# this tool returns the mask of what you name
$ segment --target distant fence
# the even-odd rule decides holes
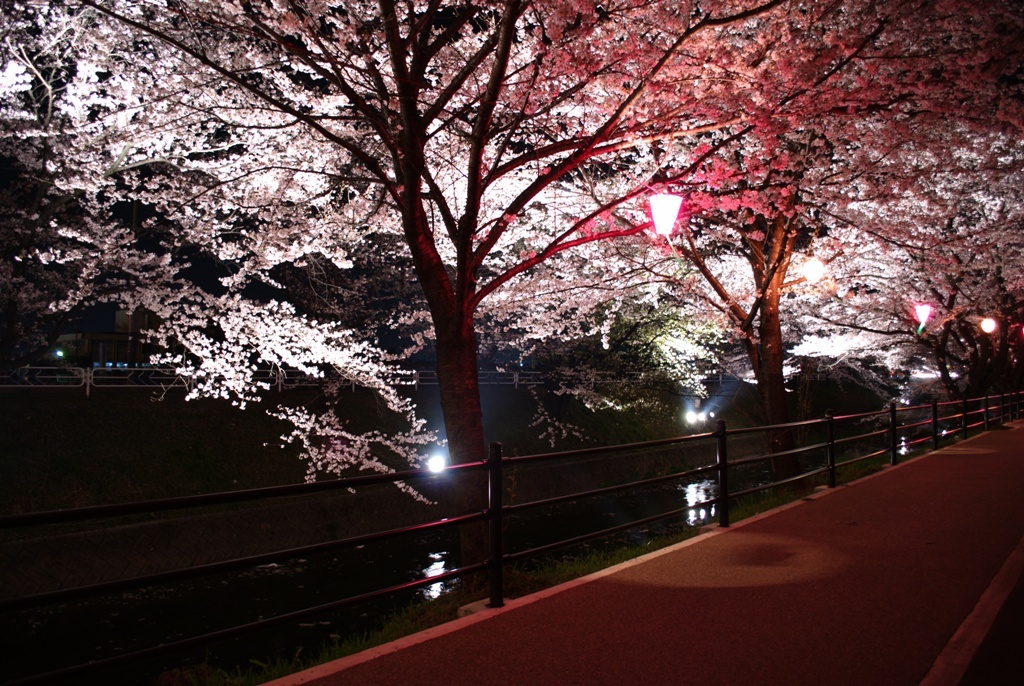
[[[193,383],[188,377],[177,373],[172,367],[101,367],[31,366],[0,373],[0,388],[82,388],[88,396],[93,389],[175,387],[190,389]],[[519,370],[509,371],[489,370],[479,372],[479,383],[483,386],[510,386],[516,388],[529,388],[545,384],[547,377],[543,372]],[[321,380],[292,370],[264,369],[256,372],[255,379],[279,391],[318,385]],[[438,385],[437,373],[431,370],[412,370],[398,375],[397,385],[414,387]],[[631,374],[599,374],[592,377],[594,383],[635,383],[644,377],[641,373]],[[705,383],[719,386],[732,377],[716,372],[706,378]],[[353,380],[350,385],[355,389],[357,384]]]
[[[1022,416],[1024,394],[1019,393],[906,407],[893,404],[874,412],[839,415],[781,425],[730,429],[720,420],[714,432],[649,442],[519,457],[503,456],[501,444],[493,444],[487,460],[452,466],[440,474],[414,470],[312,483],[126,504],[0,516],[0,620],[19,626],[21,612],[51,607],[46,620],[59,626],[64,616],[59,609],[89,598],[120,598],[123,612],[148,588],[157,596],[169,594],[168,584],[241,570],[272,569],[290,559],[310,566],[318,554],[335,557],[343,550],[359,550],[405,537],[449,536],[470,526],[487,528],[478,557],[430,572],[405,571],[410,576],[370,589],[337,589],[310,605],[189,636],[176,635],[148,646],[67,665],[69,646],[43,638],[43,666],[5,663],[5,684],[49,683],[183,651],[207,651],[210,645],[263,629],[304,622],[356,605],[442,584],[467,575],[485,573],[489,580],[489,606],[504,604],[504,577],[507,564],[628,531],[645,530],[660,522],[684,520],[691,524],[698,509],[725,527],[730,525],[730,505],[737,498],[815,477],[835,488],[839,471],[870,459],[895,464],[906,456]],[[286,536],[290,547],[241,551],[230,545],[224,559],[201,557],[220,550],[216,540],[198,537],[197,510],[213,508],[208,518],[243,514],[222,527],[234,539],[244,538],[241,523],[264,521],[237,509],[244,503],[286,504],[328,494],[365,509],[381,492],[363,489],[400,482],[420,488],[449,503],[436,519],[383,523],[378,519],[389,507],[372,506],[377,530],[354,532],[334,529],[323,540],[309,541]],[[567,512],[560,508],[596,502],[588,531],[550,540],[551,532]],[[453,481],[480,474],[462,487],[479,490],[479,508],[452,508]],[[768,454],[765,446],[781,432],[792,432],[795,449]],[[790,456],[798,466],[796,475],[776,479],[771,464]],[[102,553],[108,547],[102,579],[85,577],[86,563]],[[274,509],[254,538],[270,535],[282,519]],[[40,586],[41,569],[53,573],[60,567],[70,579]],[[286,578],[278,595],[291,598],[302,588]],[[312,530],[309,511],[302,513],[297,531]],[[102,545],[96,537],[122,535],[127,539]],[[661,493],[659,511],[642,510]],[[532,531],[517,538],[517,528],[526,526]],[[543,513],[535,519],[523,518],[527,511]],[[613,498],[630,506],[607,505]],[[605,519],[613,509],[618,520]],[[157,554],[174,546],[173,554]],[[89,539],[69,544],[77,536]]]
[[[44,367],[30,366],[0,374],[0,388],[82,388],[88,396],[93,389],[120,388],[180,388],[191,389],[193,382],[189,378],[178,373],[173,368],[161,367],[80,367],[60,366]],[[268,369],[256,371],[255,379],[279,390],[314,385],[317,380],[300,373]]]

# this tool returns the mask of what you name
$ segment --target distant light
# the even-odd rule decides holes
[[[705,412],[701,412],[697,414],[697,419],[702,422],[707,420],[707,416]]]
[[[710,418],[714,418],[715,416],[715,412],[712,411],[708,413],[708,415]]]
[[[58,350],[56,351],[55,352],[55,356],[58,358],[63,358],[64,354],[63,350]]]
[[[443,455],[437,454],[430,457],[427,462],[427,467],[430,472],[437,473],[443,472],[447,466],[447,458]]]
[[[811,257],[803,263],[801,270],[802,275],[806,282],[813,284],[820,282],[827,272],[827,266],[819,257]]]
[[[669,236],[674,228],[683,197],[667,193],[660,193],[651,196],[649,200],[652,218],[656,233],[663,236]]]
[[[690,410],[685,413],[685,418],[688,423],[692,424],[697,422],[698,417],[697,413],[692,410]]]
[[[981,330],[986,334],[990,334],[995,332],[997,328],[997,323],[994,319],[990,318],[986,318],[981,321],[980,326]]]

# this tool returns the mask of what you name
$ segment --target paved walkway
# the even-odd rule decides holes
[[[275,685],[510,685],[693,684],[702,686],[841,685],[954,686],[962,682],[973,657],[1004,606],[1018,614],[1000,617],[1003,636],[1016,636],[1016,651],[996,648],[985,665],[970,666],[977,684],[1024,683],[1023,671],[1010,672],[1008,660],[1021,664],[1020,621],[1024,616],[1021,593],[1012,594],[1024,571],[1024,423],[992,431],[849,484],[590,576],[392,643],[271,683]]]

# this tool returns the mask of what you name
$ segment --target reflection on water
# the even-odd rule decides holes
[[[684,492],[687,506],[694,506],[688,511],[687,522],[690,526],[697,526],[705,524],[708,520],[716,516],[715,505],[713,504],[709,507],[696,507],[697,505],[713,499],[717,496],[717,484],[709,479],[696,482],[678,485],[677,488]]]
[[[424,576],[428,578],[443,574],[446,570],[445,560],[449,553],[445,551],[435,553],[429,553],[428,557],[432,562],[423,571]],[[439,597],[447,589],[444,581],[425,587],[423,591],[424,596],[429,599],[434,599]]]

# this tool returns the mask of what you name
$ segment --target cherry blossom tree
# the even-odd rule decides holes
[[[706,285],[708,302],[730,322],[756,379],[767,423],[784,423],[789,419],[785,378],[786,346],[798,342],[803,303],[816,302],[815,291],[789,269],[816,256],[832,261],[866,241],[854,231],[846,233],[847,247],[835,234],[849,225],[844,211],[859,196],[873,198],[873,208],[899,202],[900,173],[886,161],[913,148],[916,154],[938,155],[956,140],[957,127],[947,122],[961,122],[1005,136],[1020,125],[1020,11],[1005,3],[991,3],[975,11],[950,2],[868,4],[848,3],[808,7],[787,25],[771,24],[766,29],[795,50],[746,54],[739,69],[722,74],[721,79],[741,79],[748,85],[746,111],[752,113],[740,128],[714,134],[734,136],[734,142],[701,161],[701,166],[668,176],[668,185],[687,195],[683,228],[672,240],[672,250],[697,268]],[[784,451],[792,445],[788,433],[772,435],[772,452]],[[775,464],[777,475],[791,473],[793,465]],[[788,325],[783,321],[782,303],[791,310]]]
[[[360,366],[328,350],[350,350],[357,336],[279,305],[249,308],[242,294],[256,282],[273,291],[282,288],[274,273],[283,263],[303,268],[315,261],[339,269],[352,268],[353,248],[370,235],[398,236],[393,252],[375,256],[377,269],[410,261],[429,313],[449,446],[456,462],[480,460],[484,453],[477,375],[479,322],[498,316],[509,301],[532,298],[531,277],[542,264],[563,254],[598,256],[597,243],[644,232],[650,141],[675,139],[722,127],[736,116],[701,104],[706,94],[690,92],[678,70],[712,58],[723,32],[785,4],[776,0],[759,3],[618,3],[572,7],[556,2],[513,2],[476,5],[292,2],[264,6],[245,3],[82,2],[96,22],[95,41],[112,60],[80,65],[99,92],[119,102],[96,120],[108,126],[117,121],[118,144],[107,149],[120,165],[119,177],[138,199],[177,227],[177,242],[212,254],[232,271],[219,282],[222,294],[184,301],[159,292],[138,297],[172,323],[190,318],[196,325],[174,332],[202,362],[193,371],[241,394],[253,361],[310,369],[325,362],[346,371]],[[201,335],[210,312],[230,312],[213,338]],[[294,325],[287,336],[263,331],[282,322]],[[556,300],[555,290],[547,301],[534,300],[532,306],[543,310]],[[570,328],[570,318],[549,316],[545,320]],[[389,361],[376,352],[372,367]]]
[[[135,204],[122,198],[118,180],[110,173],[115,166],[95,153],[107,143],[105,133],[92,122],[102,101],[78,80],[82,55],[91,53],[89,21],[82,15],[68,14],[61,5],[45,4],[5,9],[0,20],[0,200],[4,208],[0,221],[0,364],[9,369],[38,360],[91,304],[119,301],[121,295],[145,283],[157,283],[171,277],[167,256],[138,246],[148,236],[136,230]]]
[[[936,374],[947,397],[977,397],[991,391],[1014,390],[1020,383],[1020,324],[1024,310],[1020,197],[1024,182],[1024,148],[1012,130],[988,129],[981,131],[953,123],[958,135],[941,155],[934,154],[938,147],[921,150],[909,145],[888,166],[887,176],[899,180],[898,189],[886,195],[882,204],[870,196],[848,205],[843,217],[852,223],[834,235],[845,235],[845,253],[837,265],[835,298],[818,305],[821,317],[832,333],[804,343],[805,348],[829,354],[875,355],[890,369],[908,369]],[[978,326],[985,317],[997,321],[997,330],[986,334]],[[921,325],[915,307],[927,304],[930,317]]]
[[[477,373],[480,345],[505,338],[524,350],[551,337],[598,336],[611,345],[616,324],[686,298],[662,293],[659,284],[690,283],[687,268],[660,269],[661,279],[637,278],[650,240],[645,198],[657,187],[690,191],[686,211],[693,229],[673,242],[710,286],[724,322],[737,331],[754,365],[781,380],[781,304],[795,252],[829,229],[823,217],[843,200],[842,188],[863,171],[859,166],[926,114],[954,111],[946,102],[966,73],[978,78],[970,102],[995,102],[981,87],[1013,74],[1006,63],[976,50],[981,35],[990,54],[1007,6],[990,16],[947,2],[840,2],[823,5],[790,1],[564,3],[553,0],[471,4],[286,0],[270,3],[138,0],[86,0],[67,4],[72,16],[87,22],[93,53],[80,55],[73,75],[82,146],[79,182],[115,179],[120,196],[145,207],[164,254],[175,262],[176,278],[130,295],[167,321],[163,335],[187,351],[168,358],[205,393],[255,399],[257,367],[268,364],[321,374],[325,368],[377,391],[403,413],[413,409],[386,390],[399,362],[428,341],[434,346],[450,453],[458,463],[483,459],[484,447]],[[384,439],[356,442],[332,417],[293,416],[302,427],[333,437],[318,448],[317,463],[359,464]],[[394,308],[365,308],[348,278],[386,284]],[[393,329],[409,333],[404,350],[389,353],[375,335]],[[185,267],[193,255],[216,261],[219,279]],[[749,264],[754,285],[743,285],[732,264]],[[304,303],[291,301],[300,276],[310,285]],[[413,458],[415,438],[387,448]],[[1010,121],[1018,110],[1005,104],[999,116]],[[863,131],[872,132],[871,145],[857,146]],[[926,30],[910,32],[923,16]]]

